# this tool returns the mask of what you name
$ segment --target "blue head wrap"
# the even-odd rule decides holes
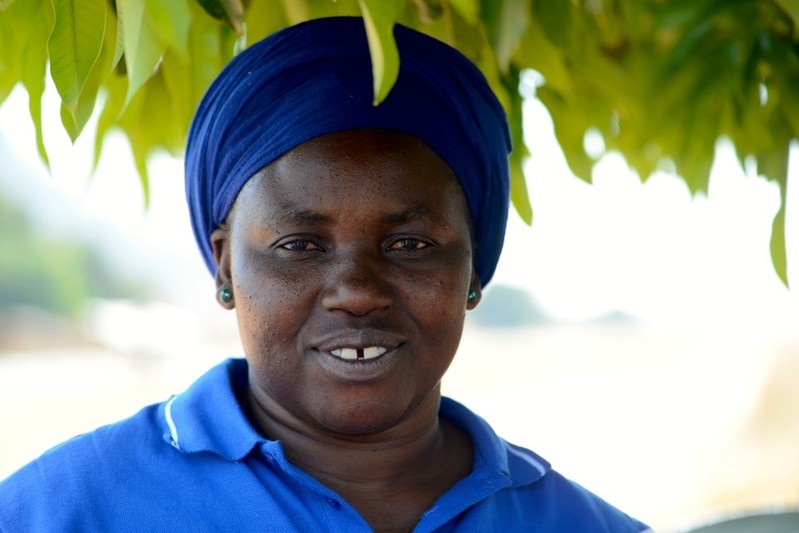
[[[185,158],[186,190],[194,233],[210,272],[216,269],[209,238],[212,231],[224,221],[244,184],[258,171],[297,146],[321,135],[359,128],[378,128],[404,132],[425,141],[452,169],[462,185],[472,219],[476,242],[475,269],[483,286],[488,283],[495,270],[503,244],[509,204],[508,154],[511,146],[505,113],[480,71],[458,51],[426,35],[399,25],[394,28],[401,64],[398,81],[383,103],[373,106],[371,62],[362,18],[343,17],[312,20],[283,30],[246,49],[226,66],[202,99],[190,129]]]

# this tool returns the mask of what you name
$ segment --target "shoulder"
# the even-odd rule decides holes
[[[499,508],[513,506],[520,525],[531,531],[565,531],[574,532],[641,533],[649,530],[648,526],[633,518],[577,483],[565,477],[534,452],[505,442],[508,458],[508,471],[511,483],[507,489],[498,494]],[[543,472],[539,475],[535,475],[536,470],[541,471],[543,466]]]
[[[649,531],[649,527],[625,513],[590,491],[551,468],[548,463],[530,450],[507,444],[508,453],[508,481],[505,487],[484,500],[468,513],[467,520],[473,521],[475,531],[484,526],[499,527],[512,531],[520,530],[545,533],[559,532],[582,533],[641,533]]]
[[[640,533],[648,530],[647,526],[631,517],[593,493],[554,470],[547,461],[529,449],[511,444],[498,436],[485,421],[461,405],[445,398],[440,414],[466,431],[474,442],[476,459],[471,479],[484,482],[489,481],[494,488],[468,510],[462,518],[469,526],[468,530],[494,530],[498,527],[513,531],[520,530],[535,532],[577,532]],[[480,482],[458,493],[459,501],[474,498],[485,490]]]
[[[232,376],[246,377],[246,368],[235,359],[212,368],[181,394],[161,403],[147,406],[131,417],[73,438],[51,449],[0,483],[0,531],[104,531],[109,530],[173,531],[208,530],[203,519],[213,514],[219,523],[229,523],[230,510],[241,498],[242,479],[249,480],[238,463],[257,443],[256,434],[240,411],[232,385]],[[214,486],[225,488],[226,505],[219,503],[220,493]],[[247,515],[247,509],[236,508],[236,515]]]
[[[155,404],[143,408],[133,416],[114,423],[100,427],[90,432],[76,436],[46,451],[39,457],[16,472],[0,483],[0,488],[6,490],[24,481],[39,477],[43,481],[51,480],[54,475],[70,474],[82,476],[91,475],[106,468],[114,468],[122,458],[129,459],[130,454],[144,455],[148,454],[155,441],[162,441],[160,425],[157,420],[157,412],[163,408],[163,404]]]
[[[132,417],[73,438],[51,449],[4,480],[0,482],[0,531],[4,525],[26,523],[32,519],[59,521],[51,511],[86,507],[86,502],[95,499],[101,499],[119,488],[119,484],[133,468],[133,464],[151,463],[158,460],[165,447],[157,419],[157,413],[162,405],[153,405],[144,408]],[[31,524],[31,530],[50,529],[59,530],[52,522],[49,528],[38,528]]]
[[[600,497],[554,470],[549,470],[543,478],[522,492],[527,493],[540,504],[540,511],[553,525],[557,524],[557,528],[553,527],[550,531],[603,531],[617,533],[629,532],[638,533],[648,530],[647,526],[623,512]]]

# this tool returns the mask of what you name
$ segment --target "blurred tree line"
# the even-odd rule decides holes
[[[97,249],[86,244],[48,237],[39,233],[21,208],[0,195],[0,313],[10,312],[19,307],[33,307],[71,318],[79,318],[88,308],[93,298],[141,298],[145,296],[144,288],[121,279],[108,267]]]

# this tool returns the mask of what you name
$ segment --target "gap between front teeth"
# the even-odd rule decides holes
[[[360,348],[343,348],[332,350],[331,354],[342,359],[349,360],[366,360],[378,357],[386,353],[387,349],[383,347],[371,346],[372,347]]]

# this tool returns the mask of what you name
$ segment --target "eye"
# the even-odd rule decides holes
[[[297,239],[295,240],[289,241],[280,245],[280,248],[290,251],[295,252],[320,251],[322,249],[319,245],[312,241],[307,239]]]
[[[391,251],[414,251],[424,249],[431,245],[427,242],[414,238],[401,238],[392,242],[388,248]]]

